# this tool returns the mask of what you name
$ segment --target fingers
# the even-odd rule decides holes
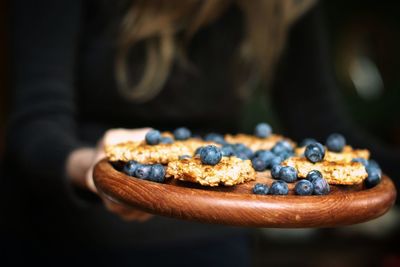
[[[93,172],[94,166],[91,166],[89,170],[87,171],[86,176],[86,185],[89,190],[97,194],[98,192],[96,187],[94,183],[93,174]]]
[[[126,129],[121,128],[119,129],[111,129],[106,132],[103,137],[99,142],[97,146],[97,151],[93,158],[93,163],[91,167],[86,174],[86,183],[88,188],[93,192],[98,193],[94,183],[93,176],[93,168],[96,163],[107,155],[105,155],[104,147],[109,145],[113,145],[124,142],[131,141],[139,141],[144,140],[146,133],[152,128]],[[104,205],[109,211],[117,215],[124,220],[129,221],[136,221],[143,222],[149,220],[153,215],[139,210],[127,207],[121,204],[118,204],[108,199],[103,198]]]
[[[65,169],[67,176],[70,180],[73,185],[83,188],[86,188],[86,177],[87,171],[92,165],[92,160],[96,152],[96,150],[92,148],[88,147],[84,147],[73,150],[69,155],[66,160],[66,164]]]
[[[152,128],[147,128],[129,129],[125,129],[121,128],[119,129],[112,129],[107,131],[104,136],[103,140],[103,144],[106,145],[114,145],[122,142],[131,141],[139,141],[144,139],[146,134]]]
[[[92,175],[93,175],[93,168],[96,163],[107,155],[105,155],[104,146],[107,145],[114,145],[122,142],[131,141],[139,141],[144,139],[146,134],[151,128],[126,129],[121,128],[119,129],[111,129],[107,131],[103,137],[98,143],[96,151],[93,157],[92,164],[86,173],[86,185],[92,192],[97,193],[97,190],[94,183]]]
[[[127,129],[120,129],[111,129],[107,131],[102,139],[98,143],[97,148],[92,160],[92,164],[87,171],[86,176],[86,185],[92,192],[97,193],[97,190],[94,183],[92,175],[93,175],[93,168],[96,163],[107,155],[105,155],[104,146],[107,145],[112,145],[128,141],[134,141],[143,140],[146,134],[151,128]]]
[[[124,206],[122,204],[118,204],[107,199],[103,199],[105,205],[107,209],[108,210],[113,213],[118,215],[121,218],[126,221],[133,221],[144,222],[148,220],[154,216],[150,214],[136,209],[135,209]]]
[[[131,211],[133,212],[122,215],[118,215],[125,221],[130,221],[145,222],[152,218],[153,216],[153,215],[140,211]]]
[[[97,193],[97,189],[95,186],[93,176],[93,170],[95,165],[98,161],[102,159],[106,156],[104,150],[100,149],[97,149],[92,161],[92,165],[90,167],[87,171],[86,176],[86,185],[92,192]]]

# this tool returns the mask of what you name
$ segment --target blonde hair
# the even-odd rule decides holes
[[[238,92],[245,96],[247,85],[253,81],[259,79],[268,80],[272,74],[273,68],[284,46],[288,29],[292,22],[302,14],[313,4],[314,0],[296,1],[292,0],[148,0],[133,1],[122,21],[118,52],[116,58],[116,76],[120,93],[126,98],[136,102],[144,102],[153,98],[161,91],[175,61],[185,66],[189,65],[184,52],[187,45],[199,29],[210,24],[222,15],[229,6],[236,3],[244,15],[245,29],[244,37],[238,47],[238,57],[237,64],[241,74],[238,83]],[[131,48],[140,42],[144,42],[146,50],[146,59],[143,73],[139,82],[131,84],[127,59]]]

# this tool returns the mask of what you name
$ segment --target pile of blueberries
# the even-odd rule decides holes
[[[382,171],[378,163],[374,160],[373,159],[367,160],[363,158],[355,158],[351,161],[362,163],[366,169],[368,175],[366,179],[365,180],[365,184],[366,188],[371,188],[375,186],[380,183],[382,174]]]
[[[296,169],[290,166],[284,166],[276,165],[272,168],[271,173],[272,177],[277,180],[272,183],[270,187],[265,184],[257,183],[253,188],[253,193],[257,194],[266,195],[268,194],[273,195],[286,195],[289,193],[288,184],[286,183],[291,183],[297,181],[297,173]],[[306,179],[299,180],[295,185],[294,192],[298,195],[325,195],[329,193],[330,189],[329,185],[322,175],[318,170],[313,170],[308,173]]]
[[[220,161],[222,157],[229,157],[234,156],[244,160],[250,159],[254,158],[254,152],[248,147],[243,144],[239,143],[233,144],[226,142],[223,135],[216,133],[208,133],[204,138],[204,140],[216,143],[222,145],[219,147],[213,145],[209,145],[199,148],[195,151],[195,155],[199,156],[203,164],[210,165],[215,165]],[[255,131],[255,135],[262,138],[265,138],[271,135],[272,131],[271,127],[265,123],[261,123],[256,126]],[[279,164],[282,160],[280,158]],[[278,159],[275,160],[278,161]]]
[[[371,188],[377,185],[381,180],[382,172],[380,167],[378,163],[374,160],[367,160],[363,158],[355,158],[351,161],[362,163],[366,169],[368,175],[365,180],[365,184],[366,188]],[[325,154],[325,150],[323,146],[319,143],[312,139],[307,139],[304,143],[306,147],[304,155],[309,161],[314,162],[318,162],[323,160]],[[335,133],[328,136],[325,144],[328,150],[334,152],[342,152],[344,147],[346,146],[346,141],[343,135]]]
[[[259,151],[254,154],[259,156],[252,158],[253,167],[258,171],[262,171],[270,166],[271,170],[271,176],[277,180],[272,183],[271,187],[265,184],[256,184],[253,188],[253,193],[258,194],[265,195],[269,194],[274,195],[287,195],[289,191],[287,183],[295,182],[298,178],[296,169],[290,166],[281,166],[280,163],[276,164],[271,160],[274,156],[279,156],[284,159],[294,154],[288,147],[281,145],[278,149],[279,141],[276,146],[269,151]],[[296,195],[325,195],[329,193],[330,189],[329,185],[318,170],[312,170],[307,175],[306,179],[301,179],[295,184],[294,191]],[[311,138],[307,138],[302,142],[300,146],[305,148],[304,155],[310,162],[314,163],[322,161],[325,156],[325,149],[322,144]],[[380,168],[376,161],[372,160],[368,160],[361,158],[354,158],[353,162],[360,162],[365,166],[368,176],[365,182],[365,186],[369,188],[373,187],[380,182],[382,173]],[[346,144],[345,138],[340,134],[335,133],[328,136],[325,145],[328,150],[334,152],[341,152]]]
[[[123,167],[122,171],[126,174],[130,176],[145,180],[161,183],[165,181],[165,176],[166,172],[164,166],[160,164],[142,164],[135,161],[128,161]],[[151,130],[146,134],[145,139],[146,143],[150,145],[167,144],[173,143],[174,140],[171,137],[162,137],[160,131],[156,130]],[[185,140],[191,137],[191,133],[190,130],[184,127],[176,129],[173,134],[175,140]]]
[[[286,141],[280,141],[270,150],[258,150],[252,160],[253,167],[257,171],[263,171],[266,169],[271,169],[271,176],[277,180],[273,182],[269,188],[266,184],[257,183],[253,188],[253,193],[264,195],[287,195],[289,192],[288,183],[294,183],[298,178],[298,174],[296,168],[289,166],[280,166],[281,162],[294,155],[294,151],[291,145]],[[324,195],[329,193],[330,189],[329,185],[320,172],[315,169],[308,174],[306,179],[302,179],[296,183],[294,190],[297,195]],[[311,162],[310,158],[316,162],[322,160],[325,152],[323,146],[316,142],[310,142],[306,148],[307,157]]]
[[[298,178],[296,169],[290,166],[281,166],[280,164],[288,158],[294,155],[294,151],[292,146],[288,141],[284,140],[279,141],[271,150],[259,150],[254,152],[248,147],[241,143],[233,144],[226,142],[223,135],[215,133],[208,133],[203,140],[214,142],[221,145],[221,147],[210,145],[198,148],[194,154],[199,156],[202,163],[208,165],[217,165],[223,157],[235,156],[244,160],[251,160],[253,168],[257,171],[271,170],[271,176],[277,180],[272,183],[271,187],[265,184],[256,184],[253,189],[253,193],[258,194],[287,195],[289,191],[287,183],[294,183]],[[165,169],[163,165],[159,164],[143,164],[133,161],[129,161],[123,168],[123,172],[131,176],[142,179],[158,182],[164,182],[165,178]],[[318,170],[314,170],[307,174],[306,179],[302,179],[297,182],[295,186],[295,193],[299,195],[324,195],[330,192],[329,185]],[[175,129],[173,133],[174,138],[168,137],[163,137],[159,130],[152,130],[147,133],[145,137],[146,143],[150,145],[165,144],[169,144],[174,142],[174,140],[186,140],[193,136],[191,131],[184,127]],[[309,161],[314,163],[322,161],[325,155],[325,149],[322,144],[311,138],[307,138],[299,145],[305,148],[304,155]],[[368,176],[365,182],[366,187],[370,188],[376,185],[380,182],[382,173],[378,164],[373,160],[367,160],[360,158],[356,158],[352,161],[360,162],[365,166]],[[325,145],[328,150],[335,152],[341,152],[346,144],[345,138],[340,134],[331,134],[327,139]],[[268,138],[272,133],[272,129],[270,125],[266,123],[259,123],[255,128],[254,135],[260,138]],[[193,155],[183,155],[179,158],[189,158]]]
[[[221,151],[222,156],[228,157],[235,156],[241,159],[245,160],[254,158],[255,154],[250,148],[243,144],[239,143],[234,144],[226,142],[223,135],[215,133],[210,133],[205,136],[203,140],[214,142],[221,145],[221,148],[217,148]],[[271,127],[265,123],[261,123],[256,126],[255,131],[255,135],[261,138],[265,138],[271,135],[272,131]],[[201,151],[204,147],[200,147],[195,153],[201,155]]]
[[[134,177],[141,179],[157,182],[161,183],[164,182],[165,178],[165,174],[166,172],[164,166],[160,164],[142,164],[135,161],[130,161],[125,164],[123,168],[123,172],[128,175]]]
[[[192,135],[190,130],[185,127],[181,127],[174,130],[173,135],[174,135],[174,139],[170,138],[172,137],[163,137],[160,132],[161,131],[155,130],[150,130],[145,136],[145,140],[147,144],[151,145],[166,144],[170,144],[174,142],[174,140],[185,140],[189,139]]]

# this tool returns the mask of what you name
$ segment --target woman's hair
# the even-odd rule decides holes
[[[238,83],[238,92],[244,96],[250,82],[261,79],[267,81],[272,74],[273,68],[283,48],[289,26],[313,4],[314,0],[146,0],[131,1],[132,2],[123,19],[121,29],[118,52],[116,58],[116,72],[119,88],[122,95],[133,101],[142,102],[150,100],[160,92],[170,72],[174,62],[178,62],[185,66],[190,66],[185,56],[185,48],[197,31],[219,18],[230,5],[236,4],[244,15],[244,34],[240,44],[238,44],[237,62],[241,75]],[[128,59],[131,48],[140,42],[144,42],[146,51],[145,66],[139,82],[134,82],[130,80]]]

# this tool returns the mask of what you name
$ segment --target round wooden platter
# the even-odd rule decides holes
[[[390,178],[383,176],[382,181],[374,188],[366,189],[361,186],[331,186],[331,192],[324,196],[298,196],[293,194],[294,184],[289,184],[290,194],[285,196],[257,195],[250,193],[255,183],[273,183],[269,171],[259,173],[255,181],[231,187],[205,187],[195,184],[178,181],[171,179],[162,184],[130,177],[117,170],[104,158],[95,167],[93,176],[95,184],[100,193],[113,201],[151,213],[175,218],[210,223],[240,226],[282,228],[333,227],[361,223],[379,217],[389,210],[396,200],[396,190]]]

